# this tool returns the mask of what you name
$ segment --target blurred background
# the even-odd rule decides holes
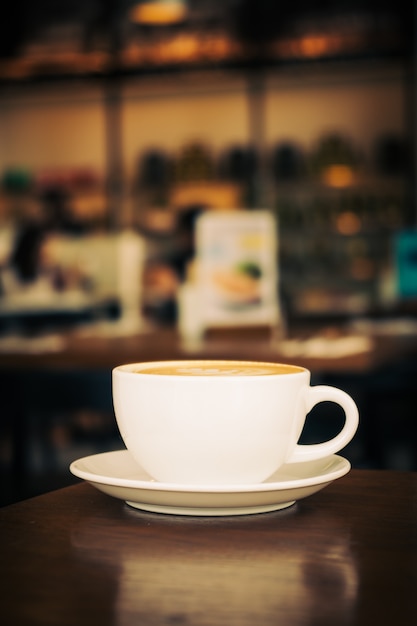
[[[122,447],[115,425],[111,401],[110,368],[126,361],[189,357],[285,360],[310,367],[314,383],[337,384],[354,396],[363,418],[358,436],[344,453],[356,467],[417,470],[417,434],[415,425],[417,329],[417,60],[415,3],[383,0],[318,1],[230,0],[16,0],[3,8],[0,23],[0,388],[2,395],[0,434],[0,505],[73,482],[67,464],[80,456]],[[200,266],[221,243],[225,256],[240,262],[221,276],[224,316],[210,317]],[[327,436],[338,420],[326,408],[304,437],[309,442]],[[234,215],[228,226],[228,239],[204,230],[206,215]],[[240,217],[250,213],[256,238],[240,237]],[[272,218],[266,240],[261,222],[266,211]]]

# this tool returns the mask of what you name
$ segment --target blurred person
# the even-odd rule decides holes
[[[187,268],[189,264],[195,257],[195,227],[197,219],[204,212],[205,207],[201,205],[192,205],[180,211],[179,213],[175,235],[175,244],[174,249],[166,260],[175,272],[180,283],[187,279]]]
[[[170,245],[154,252],[153,256],[145,266],[144,276],[145,301],[144,306],[145,314],[157,322],[171,324],[176,322],[178,314],[177,307],[177,297],[180,286],[186,281],[190,266],[195,256],[195,224],[198,217],[205,209],[199,205],[192,205],[178,211],[175,229],[170,240]]]
[[[16,229],[11,251],[9,257],[0,269],[0,293],[4,296],[35,289],[51,292],[62,291],[69,281],[73,283],[81,281],[81,277],[69,276],[69,272],[65,273],[54,253],[53,240],[61,236],[82,234],[82,229],[79,223],[73,219],[68,208],[68,200],[65,190],[58,188],[47,188],[40,196],[40,212],[29,216],[22,217]]]
[[[46,232],[40,223],[30,223],[25,224],[18,230],[9,262],[9,268],[14,274],[16,280],[22,285],[26,285],[31,283],[37,279],[40,273],[42,253],[42,247],[44,243]]]

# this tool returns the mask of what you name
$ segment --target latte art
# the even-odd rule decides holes
[[[188,368],[184,367],[175,370],[175,373],[186,376],[240,376],[247,375],[251,376],[264,375],[269,375],[277,372],[266,368],[215,368],[192,367]]]
[[[173,362],[161,362],[152,364],[150,363],[145,365],[140,369],[135,370],[135,373],[142,374],[173,376],[202,377],[202,376],[213,377],[265,376],[296,373],[302,371],[302,368],[294,366],[270,363],[230,361],[195,361],[191,362],[181,361]]]

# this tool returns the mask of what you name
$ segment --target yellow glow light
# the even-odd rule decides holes
[[[361,230],[362,224],[360,218],[354,213],[350,211],[344,211],[338,216],[336,225],[338,232],[344,235],[352,235],[357,234]]]
[[[351,185],[355,182],[355,173],[353,169],[349,166],[345,165],[331,165],[326,168],[323,173],[323,179],[324,183],[332,187],[342,188]]]
[[[302,38],[299,42],[299,49],[302,56],[310,58],[314,58],[322,56],[329,52],[329,42],[328,38],[324,36],[314,35],[310,35]]]
[[[132,8],[129,15],[131,20],[136,23],[152,25],[162,25],[176,23],[181,21],[185,18],[186,12],[186,7],[184,2],[180,0],[148,0],[148,1],[138,4]]]

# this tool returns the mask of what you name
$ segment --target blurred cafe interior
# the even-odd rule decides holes
[[[320,1],[234,0],[16,0],[6,3],[0,23],[0,386],[2,398],[0,429],[0,506],[74,482],[67,467],[75,458],[123,447],[114,420],[111,395],[111,368],[124,362],[184,358],[227,358],[293,362],[310,368],[313,384],[335,384],[352,395],[360,408],[361,424],[355,440],[342,452],[356,468],[417,470],[417,228],[417,58],[415,2],[379,0]],[[324,405],[312,413],[302,437],[314,442],[339,427],[339,417]]]

